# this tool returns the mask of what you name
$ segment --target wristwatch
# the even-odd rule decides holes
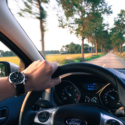
[[[13,72],[9,75],[8,79],[9,77],[9,81],[11,85],[13,85],[16,90],[16,96],[19,96],[25,94],[25,83],[27,79],[25,74],[22,72]]]

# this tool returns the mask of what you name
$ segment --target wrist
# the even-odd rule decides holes
[[[6,77],[2,77],[4,78],[0,78],[0,89],[1,87],[0,91],[1,89],[0,94],[1,92],[0,97],[0,101],[1,101],[8,98],[12,97],[16,95],[16,91],[14,87],[10,84],[8,78]]]
[[[30,75],[25,73],[24,71],[24,73],[27,77],[27,81],[25,81],[25,91],[26,93],[30,91],[32,91],[32,84],[31,80],[32,82]]]
[[[10,97],[15,96],[16,95],[16,91],[14,87],[10,84],[8,77],[4,77],[6,78],[1,78],[5,80],[6,92],[8,93],[9,92]]]
[[[16,95],[16,91],[14,87],[10,84],[8,77],[4,78],[6,79],[7,89],[7,90],[12,92],[10,93],[15,96]]]

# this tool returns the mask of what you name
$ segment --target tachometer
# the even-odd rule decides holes
[[[79,101],[80,97],[80,93],[78,89],[77,90],[76,86],[72,85],[69,85],[65,87],[62,92],[62,98],[63,102],[67,104],[70,103],[77,103]]]
[[[118,93],[116,89],[110,86],[109,86],[107,87],[106,88],[101,94],[101,99],[103,104],[112,109],[116,109],[122,106],[121,105],[119,98]]]

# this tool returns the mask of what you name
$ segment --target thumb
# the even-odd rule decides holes
[[[59,77],[52,79],[52,83],[51,81],[52,87],[57,85],[57,84],[61,83],[61,77]]]

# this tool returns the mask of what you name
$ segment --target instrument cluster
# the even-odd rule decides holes
[[[84,103],[99,104],[103,105],[110,109],[117,109],[121,107],[122,106],[120,102],[117,90],[109,84],[102,84],[94,82],[91,82],[81,83],[77,85],[72,82],[68,80],[62,80],[61,84],[57,85],[55,88],[56,97],[57,97],[59,101],[63,104],[67,104],[80,103]]]

